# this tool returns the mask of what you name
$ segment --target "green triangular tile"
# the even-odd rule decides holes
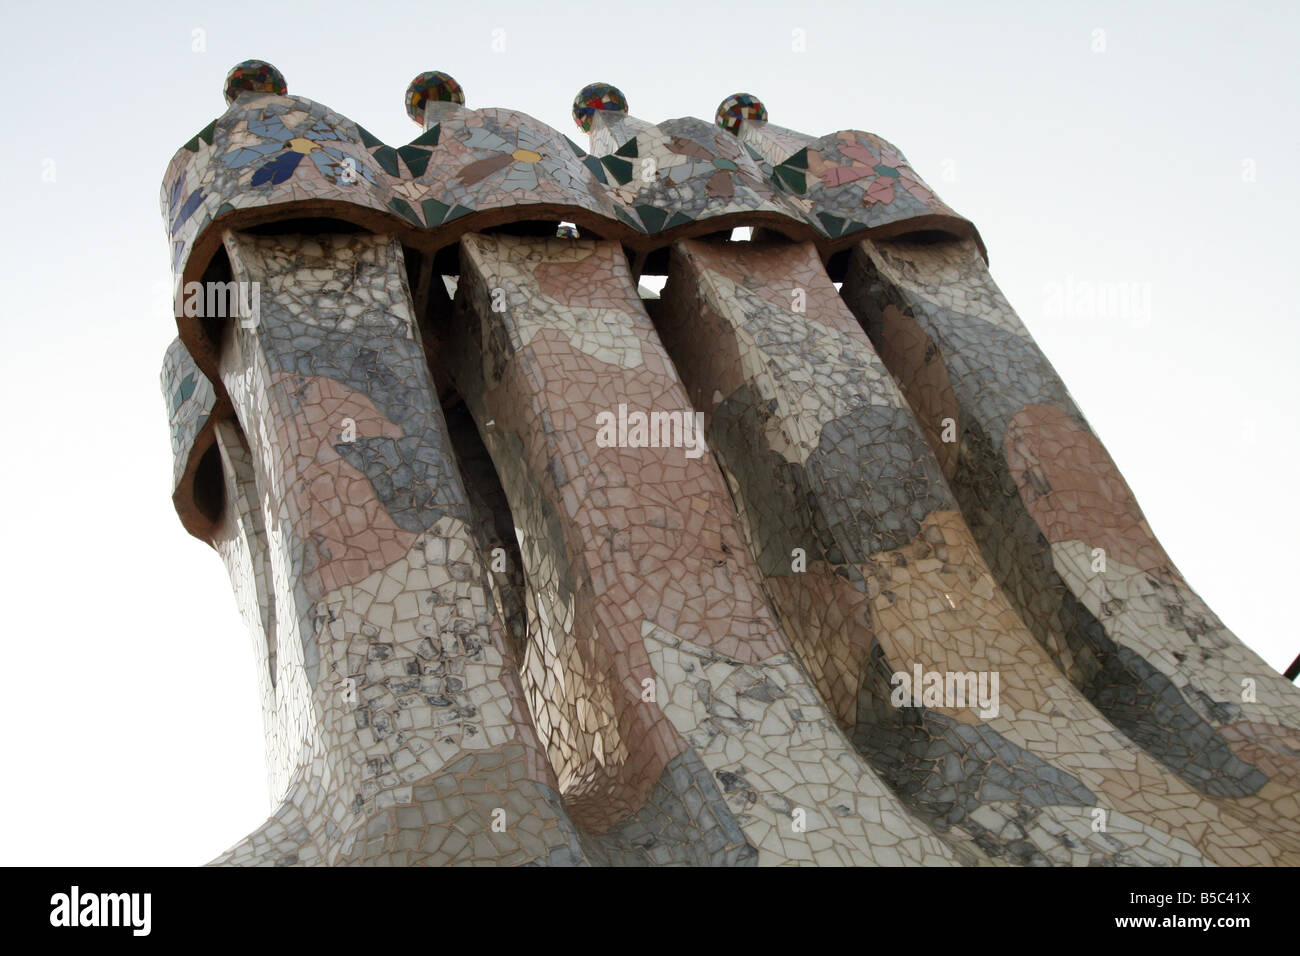
[[[668,216],[666,211],[650,205],[639,205],[635,207],[648,232],[659,232]]]
[[[843,218],[834,216],[823,212],[818,212],[817,215],[821,221],[824,229],[829,236],[834,237],[838,236],[842,233],[845,221]]]
[[[181,147],[192,152],[197,152],[199,142],[202,141],[208,145],[212,145],[216,123],[215,119]]]
[[[784,161],[781,165],[806,170],[808,169],[807,147],[801,149]]]
[[[681,212],[676,212],[667,222],[662,228],[666,230],[674,228],[678,226],[694,222],[693,218]]]
[[[389,204],[392,209],[402,216],[418,225],[422,224],[414,210],[407,202],[399,197],[392,197]]]
[[[440,125],[436,124],[407,145],[412,146],[436,146],[439,140],[440,130]]]
[[[391,176],[396,177],[400,176],[398,165],[398,152],[389,146],[382,146],[376,150],[372,154],[386,172]]]
[[[619,205],[614,206],[617,217],[639,232],[645,232],[645,226],[634,216]]]
[[[382,141],[370,134],[365,128],[358,125],[357,128],[359,135],[364,145],[367,149],[385,145]]]
[[[625,184],[631,181],[633,172],[632,164],[628,161],[611,156],[602,157],[602,162],[618,184]]]
[[[787,186],[793,191],[801,194],[806,191],[806,177],[804,173],[794,169],[790,169],[783,166],[777,167],[774,171],[780,182]]]
[[[614,155],[628,157],[639,157],[637,139],[634,137],[616,150]]]
[[[599,159],[593,156],[586,156],[583,160],[584,165],[592,172],[600,183],[607,184],[608,180]]]
[[[433,151],[408,145],[398,148],[397,152],[401,157],[414,177],[418,178],[424,175]]]
[[[433,226],[441,224],[443,222],[450,207],[439,201],[432,199],[425,199],[421,204],[424,213],[425,221],[428,226]]]

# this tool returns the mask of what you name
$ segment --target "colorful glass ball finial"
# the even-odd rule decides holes
[[[426,71],[416,76],[408,86],[405,96],[405,104],[408,115],[423,128],[426,108],[429,102],[449,102],[463,106],[465,102],[464,92],[460,84],[451,76],[441,71]]]
[[[584,133],[590,133],[594,114],[598,110],[610,110],[626,114],[628,110],[628,103],[623,93],[611,84],[598,82],[587,85],[576,96],[573,105],[573,117]]]
[[[225,81],[224,94],[227,105],[231,105],[242,93],[272,93],[278,95],[287,95],[287,87],[284,77],[273,65],[261,60],[251,59],[239,63],[230,70]]]
[[[758,98],[749,93],[735,93],[723,100],[717,110],[715,117],[716,124],[734,135],[738,135],[741,121],[746,120],[768,121],[768,114],[766,108]]]

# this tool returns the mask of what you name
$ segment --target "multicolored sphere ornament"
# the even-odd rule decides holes
[[[464,91],[458,82],[448,74],[440,71],[426,71],[415,77],[408,86],[405,96],[405,104],[408,115],[423,128],[425,121],[426,106],[430,102],[449,102],[464,106],[465,100]]]
[[[586,133],[590,133],[594,114],[598,110],[609,110],[626,114],[628,110],[628,103],[623,93],[611,84],[598,82],[587,85],[576,96],[573,105],[573,116],[578,126]]]
[[[224,95],[227,105],[231,105],[242,93],[270,93],[284,96],[287,92],[287,86],[284,78],[278,69],[264,61],[251,59],[239,63],[230,70],[225,80]]]
[[[719,106],[715,115],[715,123],[734,135],[738,135],[741,120],[767,121],[768,115],[766,108],[758,98],[749,93],[735,93],[723,100]]]

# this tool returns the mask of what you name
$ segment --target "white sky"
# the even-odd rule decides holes
[[[169,503],[170,449],[157,373],[175,329],[168,312],[169,254],[157,203],[161,176],[174,151],[223,110],[223,76],[239,60],[262,57],[283,70],[291,92],[326,103],[396,146],[418,134],[401,105],[406,84],[421,70],[442,68],[463,83],[469,107],[510,106],[550,123],[585,145],[568,112],[575,92],[596,79],[619,85],[639,118],[711,117],[720,99],[742,89],[763,98],[775,123],[818,135],[849,127],[873,131],[897,145],[946,202],[981,228],[996,277],[1119,464],[1162,542],[1190,582],[1243,641],[1280,669],[1300,651],[1295,619],[1297,508],[1281,501],[1298,470],[1296,277],[1298,5],[1193,3],[808,4],[608,3],[603,4],[165,3],[58,4],[5,2],[0,35],[6,120],[0,163],[0,277],[3,293],[0,399],[6,439],[0,582],[4,582],[3,817],[2,864],[194,864],[207,861],[261,822],[270,808],[249,642],[217,554],[184,533]],[[1051,315],[1050,286],[1068,281],[1149,289],[1150,315]],[[806,53],[792,52],[793,30],[806,31]],[[206,51],[193,51],[193,30],[205,30]],[[493,30],[504,30],[505,51],[492,52]],[[1104,30],[1105,52],[1093,52],[1095,29]]]

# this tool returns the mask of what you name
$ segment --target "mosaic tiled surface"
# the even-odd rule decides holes
[[[1011,854],[1028,863],[1044,858],[1187,863],[1277,862],[1300,849],[1297,833],[1277,833],[1266,815],[1256,830],[1131,743],[1063,676],[996,586],[907,402],[807,244],[714,244],[681,242],[657,311],[661,335],[690,389],[695,406],[709,411],[709,436],[732,485],[781,619],[821,691],[861,752],[917,811],[952,832],[967,832],[989,854]],[[999,673],[1001,712],[986,718],[965,707],[900,709],[890,705],[887,675],[919,665],[927,672]],[[1092,809],[1121,811],[1137,828],[1089,843]],[[1048,817],[1055,826],[1026,829],[1024,815]],[[791,571],[794,547],[807,551],[806,570]],[[790,291],[806,290],[804,310],[792,310]]]
[[[998,583],[1059,668],[1114,724],[1197,791],[1255,808],[1268,819],[1294,820],[1295,788],[1300,779],[1300,721],[1295,688],[1237,640],[1189,587],[1154,537],[1135,499],[1056,374],[988,274],[983,260],[969,242],[864,244],[855,250],[843,294],[876,341],[899,329],[913,345],[892,347],[895,374],[906,378],[918,364],[943,364],[956,401],[960,454],[951,480],[955,498]]]
[[[897,148],[874,134],[853,130],[842,131],[820,137],[811,137],[758,120],[720,117],[720,125],[730,128],[739,125],[739,137],[755,155],[772,168],[772,180],[804,207],[825,235],[832,237],[850,236],[865,229],[904,223],[907,231],[951,227],[957,217],[922,181]],[[733,113],[746,111],[726,102],[719,108]]]
[[[790,648],[764,600],[757,572],[736,526],[725,484],[710,454],[688,459],[680,448],[593,448],[590,425],[602,410],[616,407],[689,409],[689,401],[636,293],[622,250],[610,242],[470,236],[462,241],[461,282],[446,345],[449,368],[481,429],[524,541],[523,566],[534,600],[522,678],[567,803],[581,824],[598,832],[645,803],[652,788],[670,783],[663,770],[684,753],[708,769],[720,788],[700,810],[732,815],[761,862],[867,863],[874,858],[857,837],[877,818],[893,821],[888,847],[909,857],[946,859],[940,844],[907,816],[836,731],[800,669],[791,665]],[[795,807],[815,819],[815,843],[790,829]],[[492,308],[493,289],[504,290],[504,308]]]
[[[173,455],[173,489],[181,486],[187,463],[191,460],[200,433],[207,425],[215,404],[216,398],[212,383],[197,367],[189,353],[178,339],[169,346],[165,355],[161,379],[161,386],[168,413]]]
[[[548,861],[556,851],[582,858],[526,713],[517,675],[468,525],[470,513],[414,327],[401,252],[393,240],[369,235],[264,238],[231,233],[227,247],[238,280],[262,282],[262,317],[255,330],[233,326],[220,365],[246,444],[232,427],[219,433],[227,478],[227,515],[215,542],[229,569],[251,630],[267,645],[268,676],[264,684],[274,792],[285,800],[272,822],[222,857],[222,862],[367,862]],[[416,793],[450,789],[458,796],[430,807]],[[498,834],[489,827],[496,808],[517,823]],[[437,823],[482,837],[448,838]]]
[[[177,279],[257,284],[254,316],[181,316],[161,374],[174,451],[174,500],[184,525],[221,555],[254,648],[275,813],[214,863],[246,865],[1214,865],[1300,863],[1300,693],[1227,632],[1173,568],[1099,441],[988,275],[974,228],[938,201],[889,143],[857,130],[816,138],[771,125],[757,97],[733,94],[706,120],[640,121],[609,83],[583,89],[573,107],[593,152],[517,111],[467,108],[456,81],[435,71],[416,77],[405,103],[422,134],[397,150],[325,107],[287,94],[275,68],[253,60],[231,70],[228,111],[177,154],[163,189]],[[642,299],[636,275],[653,253],[669,272],[662,297]],[[940,676],[939,691],[899,701],[899,675]],[[822,264],[839,247],[853,247],[841,296]],[[989,700],[945,697],[943,676],[984,688]],[[727,242],[730,224],[763,227],[764,242]]]
[[[974,227],[934,198],[892,147],[865,134],[849,132],[825,138],[824,160],[808,138],[789,133],[791,151],[774,161],[714,123],[686,117],[655,125],[630,117],[622,93],[607,84],[591,84],[575,102],[575,119],[591,133],[591,153],[560,132],[516,110],[464,108],[465,93],[452,77],[434,70],[418,75],[406,93],[405,108],[423,129],[410,143],[394,148],[327,106],[282,91],[283,79],[273,67],[250,60],[233,70],[227,93],[239,94],[229,107],[176,153],[165,173],[160,202],[173,250],[173,268],[188,281],[200,278],[219,245],[220,230],[304,215],[327,216],[400,237],[408,246],[430,251],[453,244],[464,232],[556,214],[601,237],[618,238],[636,249],[654,249],[679,235],[697,235],[747,218],[794,236],[845,246],[859,233],[897,230],[918,215],[967,236]],[[202,368],[211,374],[216,351],[197,324],[181,323],[182,337]],[[762,107],[746,95],[743,104],[723,103],[738,118]]]

